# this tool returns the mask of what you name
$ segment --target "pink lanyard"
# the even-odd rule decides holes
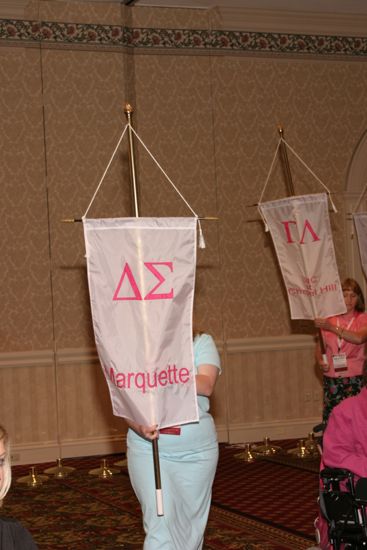
[[[342,339],[338,334],[337,338],[338,346],[338,353],[340,353],[343,341],[343,337]],[[351,320],[350,320],[348,324],[345,328],[345,330],[349,330],[352,325],[355,318],[354,315]],[[337,327],[339,327],[339,317],[337,320]]]

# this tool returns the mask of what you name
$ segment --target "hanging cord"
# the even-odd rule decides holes
[[[131,129],[139,141],[143,146],[152,159],[156,164],[166,178],[188,207],[194,215],[196,217],[198,217],[194,210],[191,207],[184,197],[178,189],[158,162],[153,155],[139,136],[134,129],[130,126]]]
[[[115,148],[106,168],[99,182],[91,200],[86,210],[86,211],[82,217],[82,219],[85,219],[88,213],[103,182],[107,172],[112,162],[119,147],[127,129],[129,125],[130,124],[126,124],[122,133]]]
[[[296,157],[301,163],[322,186],[323,186],[327,193],[334,212],[337,213],[337,210],[333,201],[331,197],[331,193],[329,189],[312,170],[302,159],[295,151],[284,139],[285,138],[281,138],[281,140],[289,149]]]
[[[275,161],[277,157],[278,152],[282,139],[281,137],[277,145],[276,149],[270,168],[266,179],[265,184],[262,191],[258,202],[261,203],[264,194],[270,178],[270,176],[272,172]]]
[[[352,218],[353,221],[354,219],[354,214],[357,214],[357,211],[363,199],[367,189],[367,181],[362,192],[358,199],[358,200],[351,214]],[[351,238],[355,237],[354,236],[354,224],[352,220],[351,231]]]
[[[302,164],[324,188],[326,191],[328,196],[334,212],[338,212],[331,197],[331,193],[329,189],[303,160],[287,142],[281,137],[277,145],[275,153],[267,176],[266,181],[259,200],[257,205],[261,204],[264,193],[269,181],[274,165],[278,152],[280,145],[283,142]],[[258,208],[261,217],[264,223],[266,233],[269,229],[263,216],[260,208]],[[362,200],[363,195],[366,189],[365,189],[360,200]]]
[[[260,206],[264,194],[270,178],[271,173],[272,173],[275,161],[277,157],[278,152],[282,139],[280,138],[279,142],[278,142],[272,162],[266,179],[265,184],[262,191],[259,199],[258,204]],[[265,228],[265,232],[268,232],[269,230],[268,226],[260,208],[258,206],[258,210],[261,217],[263,221]]]
[[[167,174],[159,163],[132,126],[128,124],[138,140],[163,174],[168,181],[187,206],[191,211],[197,220],[199,233],[199,248],[205,248],[205,242],[200,221],[198,216],[187,201]]]
[[[112,162],[124,136],[128,127],[129,127],[163,174],[175,190],[191,211],[196,219],[197,219],[199,236],[199,248],[205,248],[205,242],[201,225],[200,221],[198,216],[172,181],[156,159],[145,144],[131,125],[129,122],[125,126],[111,157],[103,174],[99,182],[91,200],[82,218],[85,219],[89,211],[102,184]]]
[[[367,181],[365,185],[365,186],[352,212],[352,215],[357,212],[357,211],[364,196],[366,192],[367,188]]]

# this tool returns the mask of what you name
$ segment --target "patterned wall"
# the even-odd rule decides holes
[[[38,350],[53,348],[48,219],[48,210],[46,189],[42,86],[40,75],[40,49],[29,49],[6,46],[0,49],[0,79],[1,83],[0,106],[1,180],[1,302],[0,337],[1,351]]]
[[[219,216],[219,222],[202,222],[207,248],[199,252],[197,273],[196,324],[224,343],[224,359],[229,373],[215,400],[221,426],[253,419],[251,411],[230,408],[228,402],[237,376],[229,341],[242,341],[240,354],[246,353],[248,338],[286,337],[283,353],[292,355],[291,336],[311,329],[303,323],[290,323],[287,302],[272,245],[262,227],[255,207],[265,182],[278,140],[277,125],[284,125],[286,140],[332,191],[339,212],[331,216],[340,275],[346,275],[344,186],[351,156],[367,125],[367,38],[212,30],[212,15],[204,11],[124,8],[116,4],[41,1],[33,3],[24,19],[0,20],[0,120],[2,212],[1,296],[0,345],[4,375],[0,382],[1,392],[38,364],[34,353],[48,352],[50,365],[31,388],[35,395],[45,400],[45,405],[33,410],[30,403],[21,413],[35,419],[32,428],[26,430],[21,417],[15,418],[10,399],[0,406],[0,417],[23,443],[107,437],[122,429],[109,412],[108,395],[101,396],[99,421],[87,423],[97,399],[94,389],[101,382],[96,360],[79,359],[94,347],[89,308],[81,224],[62,224],[62,218],[82,217],[125,124],[123,104],[130,100],[135,106],[134,125],[143,140],[199,216]],[[142,148],[137,148],[137,155],[142,215],[188,215],[187,208]],[[91,210],[91,216],[127,216],[131,211],[131,204],[126,143],[118,153]],[[291,154],[290,163],[297,193],[316,192],[322,188]],[[270,411],[274,421],[318,416],[318,408],[283,410],[281,394],[278,409]],[[279,198],[287,192],[279,161],[270,178],[265,198]],[[57,407],[52,422],[41,428],[38,420],[56,394]],[[291,370],[298,400],[304,399],[303,381]],[[312,360],[311,343],[302,356],[304,373]],[[271,388],[271,377],[262,377],[265,394]],[[246,385],[249,355],[240,377]],[[81,431],[72,423],[79,414]],[[65,405],[73,403],[69,418]],[[25,386],[22,400],[30,399]],[[252,352],[255,362],[261,346]],[[80,361],[89,367],[79,369]],[[22,368],[12,370],[13,362]]]

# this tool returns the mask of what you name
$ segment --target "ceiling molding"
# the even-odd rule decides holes
[[[202,9],[225,8],[234,9],[232,8],[264,10],[269,11],[286,12],[293,11],[298,12],[323,13],[331,15],[336,14],[363,15],[367,15],[367,4],[366,0],[136,0],[136,5],[143,7],[160,7]]]
[[[363,37],[367,35],[367,14],[330,13],[313,12],[309,9],[304,11],[287,11],[283,9],[268,10],[264,9],[252,9],[245,7],[238,7],[232,4],[251,4],[251,0],[229,0],[225,4],[222,0],[218,3],[225,5],[207,8],[211,28],[221,30],[238,30],[258,32],[271,32],[293,34],[313,34],[341,36],[358,36]],[[42,0],[0,0],[0,19],[37,19],[40,5]],[[64,4],[95,2],[93,1],[125,4],[130,0],[67,0]],[[142,0],[134,0],[134,5],[128,6],[133,10],[139,10],[146,2]],[[168,0],[155,3],[179,6],[180,2],[172,2]],[[285,5],[279,0],[265,0],[269,4]],[[207,0],[207,4],[218,4],[217,0]],[[145,9],[158,10],[164,8],[157,7],[143,8]],[[192,4],[191,0],[187,0],[184,4]],[[367,1],[363,1],[367,12]],[[259,2],[259,5],[264,5],[264,2]]]
[[[320,34],[348,36],[366,36],[367,32],[367,15],[333,14],[289,11],[265,10],[260,10],[241,8],[221,8],[213,10],[211,19],[214,27],[227,30],[242,30],[258,32],[267,32],[307,34]]]
[[[30,4],[29,0],[0,0],[0,18],[7,19],[14,18],[18,18],[20,19],[28,17],[29,11],[29,4]]]

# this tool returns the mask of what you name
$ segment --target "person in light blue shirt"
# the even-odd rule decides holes
[[[209,412],[209,399],[214,389],[218,376],[221,371],[219,354],[211,335],[201,333],[195,335],[193,344],[199,417],[199,421],[180,426],[176,433],[163,433],[167,430],[158,431],[156,426],[142,426],[128,421],[127,451],[129,475],[134,490],[142,508],[145,534],[144,550],[200,550],[203,545],[204,535],[210,508],[212,488],[218,460],[218,445],[216,431],[213,419]],[[151,441],[159,436],[159,455],[164,507],[164,516],[158,516],[156,505],[153,460]]]

